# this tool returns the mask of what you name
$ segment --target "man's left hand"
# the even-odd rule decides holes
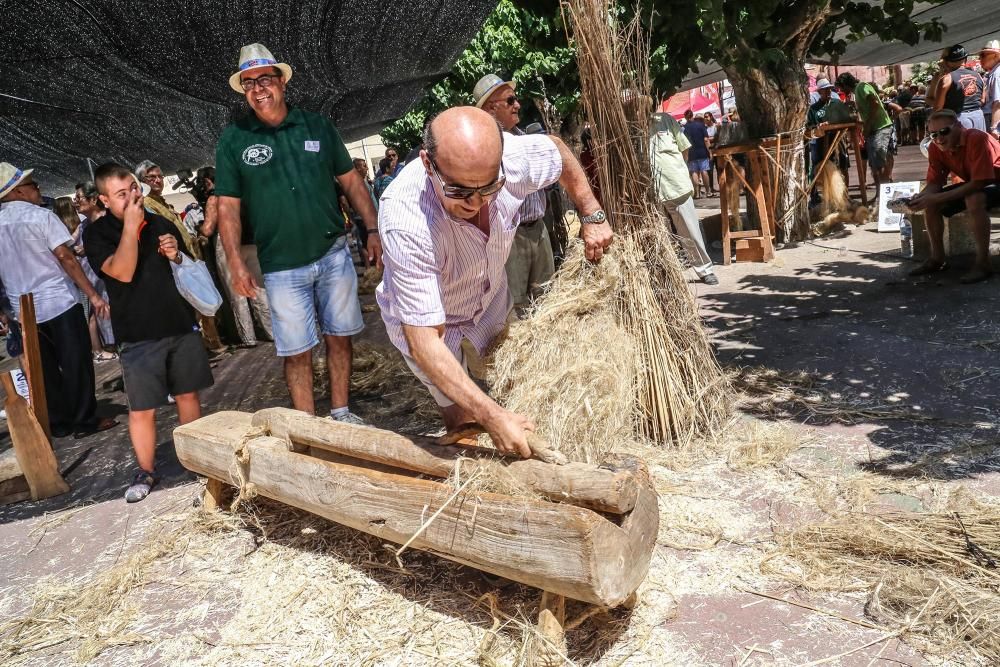
[[[597,224],[592,224],[586,223],[581,225],[581,237],[585,243],[585,255],[588,260],[597,263],[602,259],[605,251],[613,242],[613,233],[608,222]]]
[[[382,260],[383,250],[380,235],[377,233],[369,233],[366,245],[369,262],[374,264],[377,268],[382,268],[383,264]]]
[[[937,196],[934,194],[926,194],[920,193],[911,198],[907,204],[908,208],[914,211],[923,211],[928,207],[937,203]]]
[[[159,237],[159,252],[170,261],[175,262],[179,255],[178,247],[176,238],[171,234],[165,234],[160,236]]]

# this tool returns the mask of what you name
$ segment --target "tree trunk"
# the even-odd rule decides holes
[[[777,241],[783,243],[807,239],[809,235],[808,198],[801,195],[807,184],[804,157],[803,131],[808,109],[808,80],[803,63],[790,59],[779,63],[770,63],[759,69],[740,71],[734,66],[724,68],[733,86],[740,118],[747,126],[751,138],[762,138],[781,134],[781,172],[778,178],[775,228]]]

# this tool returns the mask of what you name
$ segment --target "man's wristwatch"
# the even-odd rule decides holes
[[[580,217],[580,222],[583,224],[600,224],[607,221],[607,217],[605,213],[601,208],[592,214]]]

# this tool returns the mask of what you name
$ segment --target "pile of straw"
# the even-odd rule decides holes
[[[798,528],[779,535],[780,554],[765,561],[762,569],[780,575],[810,590],[868,590],[869,597],[865,610],[870,619],[889,627],[891,637],[911,633],[927,639],[926,649],[941,653],[966,645],[991,665],[1000,661],[1000,505],[983,505],[960,494],[949,499],[947,511],[922,513],[880,511],[855,506],[827,521]]]
[[[607,454],[624,446],[633,436],[636,412],[636,339],[617,321],[615,303],[624,279],[618,255],[610,254],[597,266],[585,260],[581,241],[572,242],[561,270],[556,274],[548,295],[534,306],[527,320],[513,323],[490,368],[489,380],[495,394],[501,396],[508,410],[532,416],[542,437],[573,460],[601,464]]]
[[[714,357],[673,245],[664,214],[655,200],[648,156],[648,142],[649,90],[647,41],[637,21],[619,30],[611,21],[610,4],[604,0],[574,0],[566,5],[576,49],[585,111],[593,125],[603,202],[617,236],[604,262],[616,261],[617,285],[601,282],[610,271],[583,271],[577,245],[560,271],[572,273],[556,279],[534,309],[528,325],[557,332],[514,335],[498,348],[493,382],[507,407],[516,406],[537,422],[548,424],[547,436],[570,453],[592,450],[595,438],[583,446],[573,441],[582,433],[604,428],[601,421],[614,414],[611,431],[617,433],[631,422],[635,437],[661,443],[684,443],[719,426],[730,414],[725,378]],[[598,378],[589,377],[594,368],[614,364],[615,370]],[[550,391],[557,378],[563,383],[563,392]],[[608,349],[635,346],[633,359],[628,351]],[[584,383],[579,387],[568,386],[574,377]],[[589,397],[589,404],[580,409],[581,399]]]
[[[428,391],[409,369],[398,350],[392,347],[381,347],[363,342],[355,344],[350,389],[352,397],[369,402],[366,407],[366,414],[376,425],[384,427],[391,425],[394,420],[405,420],[397,426],[398,430],[417,432],[438,426],[440,421],[439,411]]]
[[[847,186],[840,170],[833,162],[827,162],[817,178],[817,184],[822,193],[822,200],[819,205],[810,210],[810,215],[812,219],[817,221],[812,228],[813,233],[818,236],[822,236],[842,227],[844,223],[851,223],[859,226],[866,222],[870,213],[868,208],[857,203],[850,199]]]

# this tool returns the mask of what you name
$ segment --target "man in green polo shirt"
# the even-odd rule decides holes
[[[331,418],[350,423],[364,423],[348,409],[352,351],[350,336],[364,329],[357,293],[357,278],[345,231],[345,223],[337,197],[342,191],[367,228],[369,260],[381,266],[381,247],[374,208],[365,185],[333,124],[327,117],[287,106],[284,93],[293,71],[258,43],[241,48],[238,71],[229,78],[232,89],[245,95],[254,115],[228,125],[217,145],[215,194],[219,197],[219,228],[236,293],[253,298],[257,286],[240,255],[241,215],[252,225],[271,313],[277,355],[283,357],[286,380],[294,408],[314,414],[311,350],[319,343],[318,329],[325,339],[331,390]]]
[[[849,72],[844,72],[836,79],[836,86],[841,90],[854,96],[857,112],[861,120],[868,163],[871,167],[877,195],[881,192],[880,184],[891,182],[896,148],[896,138],[894,124],[881,100],[878,90],[872,83],[861,82]],[[897,112],[902,108],[890,102],[890,106]]]

